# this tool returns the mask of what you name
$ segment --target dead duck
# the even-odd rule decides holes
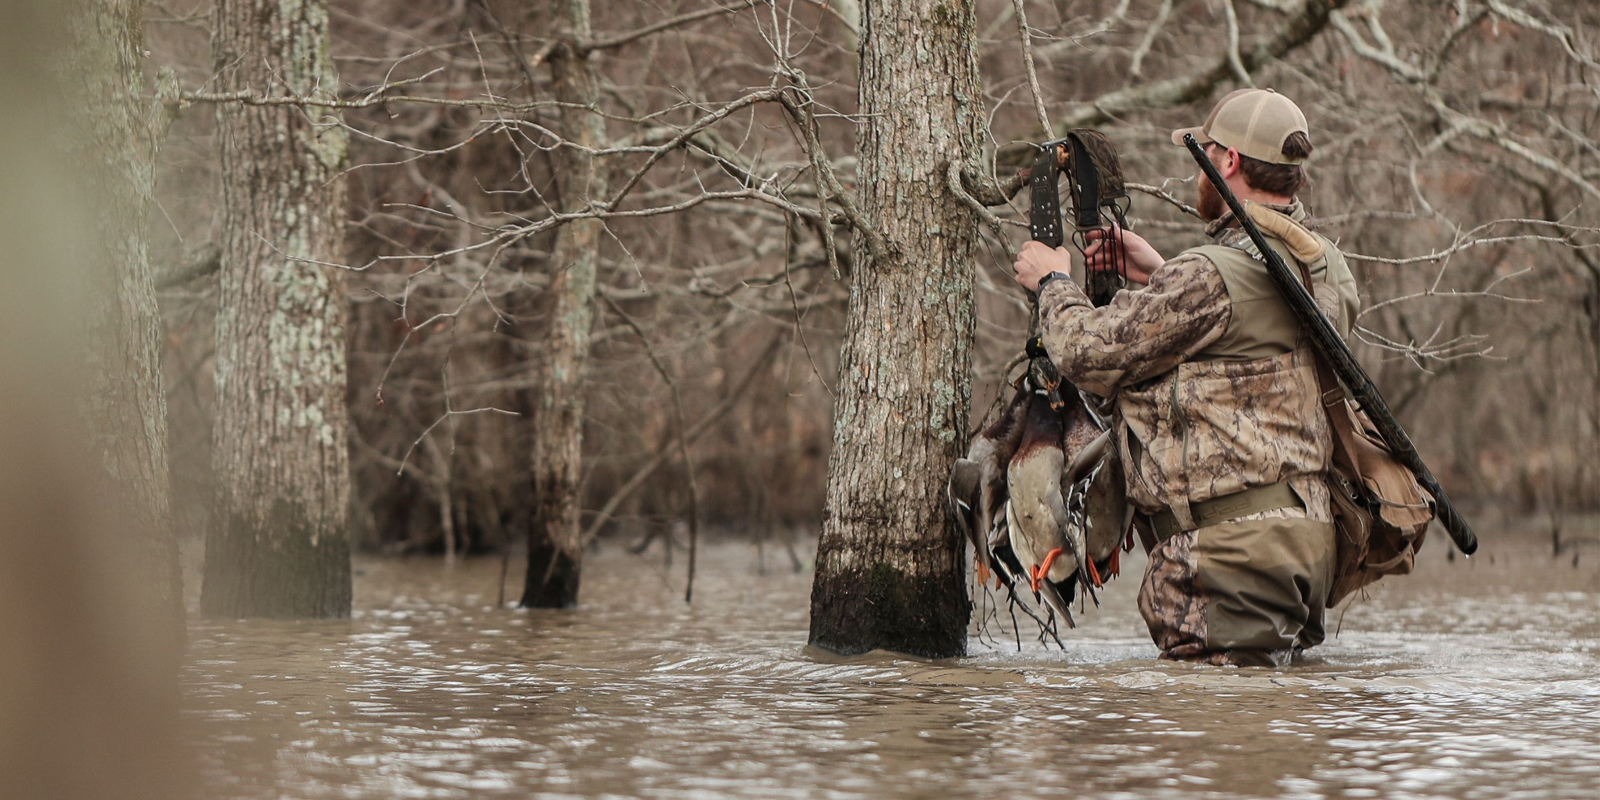
[[[998,564],[990,542],[998,527],[1003,530],[1003,516],[1007,495],[1007,468],[1022,439],[1031,392],[1021,387],[995,420],[974,437],[966,457],[956,460],[947,488],[947,497],[952,515],[961,531],[973,546],[980,579],[987,583],[987,573],[993,570],[1006,584],[1010,583],[1006,567]]]
[[[1010,496],[1006,530],[1015,562],[1013,572],[1056,612],[1073,624],[1069,609],[1081,583],[1098,604],[1097,590],[1120,571],[1120,555],[1131,514],[1126,502],[1123,476],[1105,423],[1070,384],[1056,382],[1057,393],[1034,391],[1022,441],[1007,473]],[[1051,377],[1030,369],[1030,382],[1040,386]]]
[[[1125,549],[1126,536],[1130,528],[1132,510],[1126,499],[1124,477],[1120,460],[1112,447],[1112,431],[1103,430],[1080,449],[1073,451],[1063,473],[1062,483],[1066,489],[1069,523],[1082,529],[1083,553],[1086,557],[1077,577],[1096,590],[1120,572],[1120,555]]]
[[[1030,589],[1070,625],[1071,579],[1078,571],[1082,542],[1069,539],[1075,528],[1071,525],[1061,483],[1067,461],[1064,448],[1066,431],[1064,409],[1051,407],[1061,399],[1041,377],[1037,359],[1026,381],[1034,389],[1030,393],[1021,441],[1007,468],[1008,499],[1005,522],[1011,551],[1013,578],[1026,581]]]
[[[980,581],[986,582],[990,570],[1008,590],[1020,581],[1040,601],[1073,625],[1070,609],[1080,583],[1090,586],[1090,594],[1120,570],[1120,548],[1130,515],[1125,502],[1122,475],[1106,425],[1071,384],[1063,382],[1047,358],[1032,359],[1008,405],[973,440],[966,458],[957,460],[946,491],[956,525],[973,544]]]

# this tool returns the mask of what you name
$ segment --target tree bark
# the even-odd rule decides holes
[[[143,84],[143,3],[136,0],[80,0],[71,7],[71,45],[63,63],[65,82],[73,98],[71,150],[86,179],[79,190],[93,214],[96,234],[81,244],[90,306],[83,311],[87,322],[90,389],[85,416],[96,452],[105,469],[107,503],[113,505],[130,528],[133,568],[150,581],[154,599],[181,638],[182,597],[176,540],[170,523],[166,404],[160,365],[160,317],[147,250],[146,215],[154,191],[154,159],[159,137],[154,104],[145,100]]]
[[[529,563],[521,605],[525,607],[566,608],[577,604],[582,552],[579,499],[584,411],[584,374],[589,354],[598,253],[603,227],[599,220],[588,219],[567,223],[559,236],[549,288],[554,304],[534,413],[535,439],[532,466],[536,499],[529,534]],[[563,135],[580,147],[600,147],[605,139],[604,119],[589,110],[598,101],[597,76],[589,55],[576,44],[590,38],[592,31],[589,0],[558,0],[554,5],[557,29],[564,40],[549,56],[554,94],[564,105],[561,112]],[[558,160],[562,211],[583,210],[592,201],[606,199],[607,181],[588,152],[563,146]]]
[[[349,485],[346,394],[345,307],[342,271],[318,264],[343,262],[344,184],[338,176],[346,161],[346,136],[324,112],[310,107],[219,105],[223,215],[216,342],[216,415],[213,462],[217,488],[208,535],[201,609],[212,617],[343,617],[350,612],[351,582],[347,528]],[[213,46],[220,90],[328,97],[336,95],[337,75],[328,51],[327,13],[318,0],[217,0]]]
[[[970,395],[970,366],[974,319],[971,268],[978,228],[970,210],[942,190],[944,163],[977,152],[984,115],[973,47],[974,15],[972,3],[943,0],[869,0],[864,4],[859,87],[860,131],[858,162],[862,212],[885,240],[878,253],[859,246],[841,362],[825,513],[812,595],[810,641],[815,646],[850,654],[880,648],[932,658],[964,654],[970,606],[962,577],[963,563],[956,533],[945,511],[944,488],[948,470],[964,445]]]

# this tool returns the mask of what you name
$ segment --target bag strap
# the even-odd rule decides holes
[[[1356,460],[1356,434],[1353,427],[1351,415],[1346,407],[1346,393],[1327,361],[1313,350],[1312,354],[1318,386],[1320,400],[1335,436],[1334,461],[1357,481],[1357,485],[1365,485]],[[1308,292],[1315,292],[1308,266],[1295,258],[1303,282]]]

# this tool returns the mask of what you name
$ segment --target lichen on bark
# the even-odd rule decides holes
[[[213,453],[216,492],[207,546],[201,611],[214,616],[343,616],[349,613],[350,593],[345,329],[346,309],[342,271],[325,265],[343,263],[344,187],[338,176],[347,159],[344,130],[314,107],[224,103],[218,109],[223,181],[216,368],[217,409]],[[327,13],[317,0],[217,0],[213,42],[220,89],[304,97],[333,97],[339,85],[327,44]]]

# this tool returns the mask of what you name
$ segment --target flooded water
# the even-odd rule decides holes
[[[535,612],[495,607],[499,561],[358,560],[355,618],[336,622],[192,622],[188,714],[202,759],[205,798],[685,798],[1230,797],[1539,798],[1600,796],[1600,549],[1578,564],[1550,557],[1547,541],[1514,546],[1501,539],[1471,560],[1445,561],[1440,541],[1431,541],[1417,575],[1386,582],[1329,624],[1343,630],[1304,662],[1282,670],[1194,668],[1158,662],[1133,605],[1139,559],[1106,591],[1106,606],[1085,612],[1061,649],[1024,637],[1022,649],[994,622],[965,659],[930,664],[879,654],[844,660],[805,650],[810,572],[757,571],[754,548],[736,543],[708,548],[691,608],[681,602],[681,556],[669,585],[658,559],[609,550],[590,558],[577,611]]]

